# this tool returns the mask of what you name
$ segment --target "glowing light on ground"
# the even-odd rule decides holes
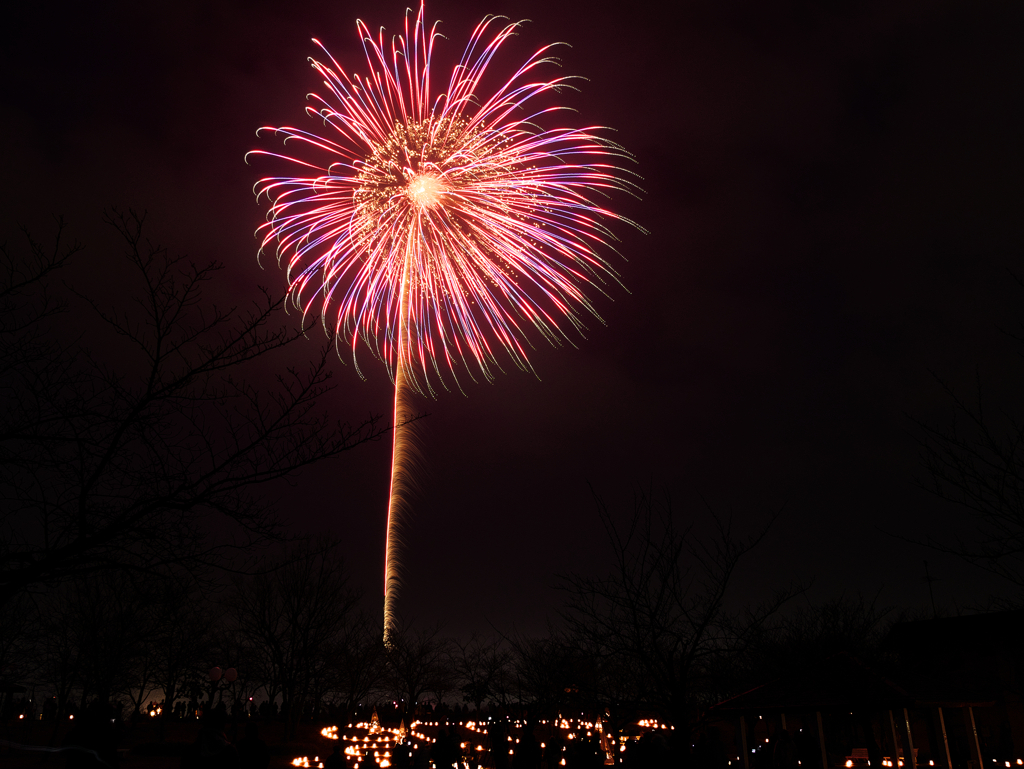
[[[526,722],[514,719],[504,721],[504,747],[494,745],[489,734],[491,723],[474,721],[441,723],[413,721],[406,729],[403,722],[396,728],[382,727],[375,713],[371,721],[350,724],[342,734],[337,726],[324,727],[320,735],[329,741],[340,740],[346,744],[342,751],[349,769],[382,767],[388,769],[398,751],[430,750],[438,739],[423,730],[462,729],[481,736],[482,741],[460,741],[459,746],[462,753],[461,766],[480,767],[493,764],[493,750],[498,749],[514,757],[528,726]],[[587,740],[588,735],[599,743],[599,748],[604,754],[606,766],[614,764],[616,753],[625,753],[629,745],[645,732],[656,729],[675,729],[669,725],[643,719],[635,725],[641,729],[633,734],[620,733],[617,737],[609,732],[600,718],[590,721],[578,718],[559,718],[552,722],[538,721],[529,728],[551,766],[560,754],[564,754],[573,740]],[[293,766],[314,769],[321,758],[298,757],[291,762]]]

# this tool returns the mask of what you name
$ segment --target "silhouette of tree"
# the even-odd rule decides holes
[[[415,707],[427,693],[432,693],[440,699],[444,693],[452,689],[456,680],[452,664],[452,644],[450,639],[440,636],[440,627],[415,631],[408,628],[400,628],[391,636],[391,645],[386,648],[386,673],[385,682],[389,690],[395,694],[397,699],[404,699],[409,713],[413,713]]]
[[[500,693],[503,707],[517,706],[522,711],[529,704],[534,715],[553,718],[562,712],[596,712],[602,699],[601,669],[605,660],[596,654],[585,637],[550,632],[546,637],[530,638],[517,638],[512,641],[515,652],[513,667],[514,673]]]
[[[26,254],[0,249],[0,389],[6,406],[0,414],[0,606],[27,588],[108,569],[155,573],[168,566],[221,565],[280,535],[276,511],[259,488],[315,462],[334,457],[382,434],[380,419],[372,416],[353,426],[333,420],[317,404],[331,388],[328,349],[305,368],[282,368],[273,356],[303,336],[281,324],[282,303],[265,292],[247,309],[219,306],[205,293],[221,268],[217,263],[198,265],[148,241],[143,235],[144,216],[115,212],[106,218],[126,245],[123,262],[96,261],[95,270],[107,269],[133,286],[111,307],[80,291],[59,298],[54,276],[82,249],[76,244],[64,247],[62,225],[49,252],[29,237]],[[281,372],[272,386],[263,386],[248,378],[256,361]],[[75,296],[91,311],[87,319],[62,314]]]
[[[907,611],[880,604],[877,595],[869,601],[858,594],[856,597],[842,596],[790,611],[762,630],[749,646],[749,655],[744,663],[732,665],[736,676],[747,676],[742,685],[751,686],[779,677],[806,670],[832,656],[844,652],[870,663],[878,663],[881,643],[893,625],[907,618]]]
[[[357,594],[348,587],[348,577],[338,553],[338,543],[322,539],[298,544],[269,570],[242,581],[232,603],[238,630],[248,641],[254,674],[263,681],[271,700],[279,693],[283,696],[282,708],[287,712],[289,736],[294,735],[294,728],[304,707],[311,704],[324,689],[319,682],[327,677],[331,662],[328,655],[345,630],[345,625],[356,618]]]
[[[160,736],[163,737],[165,726],[174,714],[175,701],[189,692],[189,684],[203,668],[203,664],[210,659],[211,641],[221,623],[215,606],[196,581],[181,574],[176,578],[159,580],[153,588],[152,607],[154,615],[153,630],[146,636],[148,661],[154,686],[164,692],[164,706],[159,719]]]
[[[578,645],[605,671],[596,678],[608,689],[601,698],[612,706],[652,709],[677,726],[672,738],[681,751],[688,743],[688,727],[700,709],[716,700],[719,692],[714,676],[722,658],[740,655],[779,608],[797,592],[797,588],[782,588],[762,603],[731,610],[727,605],[728,592],[740,561],[762,542],[777,514],[752,535],[742,536],[733,531],[732,521],[709,511],[710,535],[698,535],[693,526],[677,528],[669,502],[658,506],[649,494],[638,495],[630,522],[623,530],[616,527],[603,503],[598,506],[611,543],[611,570],[602,577],[569,575],[562,584],[569,597],[563,614]]]
[[[926,476],[919,484],[936,495],[957,505],[968,514],[974,528],[970,534],[945,537],[932,536],[919,543],[941,551],[953,554],[1008,581],[1019,589],[1024,587],[1024,420],[1014,402],[987,402],[979,377],[973,398],[965,397],[949,384],[939,381],[948,396],[953,413],[949,425],[939,426],[916,420],[917,434]],[[1024,336],[1009,334],[1016,343],[1024,343]]]
[[[52,691],[57,699],[57,716],[66,714],[76,692],[81,705],[91,698],[107,704],[114,695],[125,693],[141,682],[135,680],[139,659],[145,655],[144,637],[151,626],[151,617],[147,611],[147,595],[121,572],[105,572],[91,577],[68,580],[35,596],[40,621],[39,632],[35,647],[33,679]],[[143,676],[142,688],[149,686],[149,676]]]
[[[8,604],[0,617],[0,684],[13,683],[25,678],[31,673],[38,654],[38,643],[40,632],[40,619],[35,602],[27,595],[20,595]],[[0,713],[2,713],[9,692],[0,691]]]
[[[108,703],[115,694],[123,693],[136,686],[152,691],[152,670],[145,670],[145,636],[153,627],[152,606],[145,588],[122,572],[107,571],[87,578],[79,578],[70,583],[72,598],[70,616],[64,616],[77,624],[79,649],[79,681],[83,701],[95,696],[102,703]],[[137,696],[140,704],[145,695]]]
[[[463,701],[474,704],[477,711],[481,709],[484,703],[498,694],[501,681],[508,673],[508,668],[511,662],[511,653],[501,645],[499,641],[485,639],[475,634],[467,641],[453,640],[452,653],[452,668],[458,679],[459,688],[463,696]]]
[[[329,645],[327,653],[328,664],[324,684],[324,691],[332,695],[335,703],[348,714],[353,713],[359,703],[367,699],[383,680],[385,659],[381,628],[364,613],[360,612],[350,622],[346,622],[341,631]]]

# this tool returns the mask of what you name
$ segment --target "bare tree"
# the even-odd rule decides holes
[[[938,427],[917,420],[918,439],[926,475],[920,485],[941,498],[954,503],[967,513],[974,527],[970,533],[943,538],[932,537],[921,543],[960,557],[1003,578],[1019,589],[1024,587],[1024,422],[1015,403],[987,403],[979,378],[973,398],[965,398],[950,385],[940,382],[949,398],[953,413],[948,425]],[[1012,337],[1021,343],[1024,338]]]
[[[327,676],[330,653],[345,630],[346,624],[355,619],[358,595],[347,586],[348,578],[338,552],[338,543],[322,539],[297,545],[272,569],[242,581],[233,603],[238,630],[248,639],[254,665],[258,666],[270,699],[281,693],[291,736],[303,708],[313,703],[315,697],[325,689],[320,682]]]
[[[562,712],[595,712],[603,701],[604,687],[601,678],[602,667],[608,663],[608,658],[595,653],[587,638],[578,635],[550,632],[546,637],[510,639],[514,653],[510,672],[501,671],[493,687],[493,701],[507,711],[512,710],[521,716],[528,706],[536,716],[554,718]]]
[[[166,723],[173,717],[175,701],[189,693],[189,681],[195,678],[211,655],[209,651],[211,640],[221,622],[216,608],[198,584],[187,575],[176,575],[176,578],[160,580],[154,589],[153,599],[154,615],[154,631],[147,639],[149,660],[154,685],[164,693],[164,705],[159,721],[160,737],[164,735]]]
[[[712,674],[723,655],[735,655],[745,648],[768,619],[794,594],[795,588],[781,589],[761,604],[732,609],[726,602],[739,562],[761,543],[778,514],[748,537],[735,534],[731,521],[708,511],[711,534],[700,536],[693,526],[677,529],[669,502],[658,506],[648,493],[638,495],[630,522],[622,531],[615,526],[607,509],[600,503],[600,513],[611,543],[611,572],[601,577],[572,575],[563,580],[568,599],[564,616],[578,643],[603,669],[599,678],[608,689],[603,698],[606,704],[657,710],[677,727],[673,738],[683,745],[688,737],[688,727],[701,707],[716,697]]]
[[[264,292],[248,309],[219,306],[204,293],[221,268],[216,262],[200,266],[147,241],[143,235],[144,216],[116,212],[107,218],[125,244],[124,261],[96,264],[134,282],[130,300],[108,306],[83,293],[76,294],[93,312],[91,321],[51,324],[62,305],[52,297],[51,276],[78,252],[77,246],[46,251],[32,240],[23,259],[3,249],[0,273],[0,388],[7,406],[0,415],[0,605],[29,587],[108,569],[154,573],[167,566],[221,565],[280,534],[276,512],[259,488],[313,463],[339,455],[383,433],[379,419],[372,416],[353,426],[330,418],[317,404],[331,388],[326,348],[308,367],[282,369],[273,386],[264,387],[247,378],[255,361],[278,367],[273,355],[302,338],[301,332],[281,325],[281,301]],[[118,358],[111,363],[100,354],[104,344],[118,344]]]
[[[502,680],[507,676],[512,657],[511,653],[498,639],[485,639],[475,634],[467,641],[452,640],[452,668],[458,679],[458,684],[463,696],[463,701],[472,703],[479,712],[485,702],[498,696]]]
[[[104,571],[86,578],[80,577],[70,582],[73,599],[70,615],[63,619],[77,624],[79,649],[79,686],[83,703],[93,698],[103,703],[114,702],[129,709],[127,714],[136,720],[148,696],[155,692],[153,659],[149,653],[149,635],[155,631],[155,613],[148,584],[119,571]]]
[[[14,413],[8,414],[0,438],[7,440],[32,432],[39,427],[41,415],[32,407],[31,394],[24,389],[24,384],[31,384],[41,389],[48,389],[51,378],[61,374],[61,351],[57,341],[48,335],[48,323],[66,312],[66,303],[54,293],[53,280],[84,248],[78,242],[66,243],[63,219],[58,219],[52,246],[48,248],[34,239],[29,231],[23,228],[27,252],[14,252],[6,243],[0,246],[0,373],[5,401]]]
[[[817,604],[808,604],[789,611],[760,632],[749,648],[749,654],[745,662],[733,666],[736,676],[747,676],[745,686],[752,686],[774,678],[804,671],[839,653],[848,653],[868,663],[881,664],[880,651],[883,640],[895,623],[908,619],[908,612],[879,602],[880,592],[868,600],[863,595],[834,597]]]
[[[9,697],[13,693],[8,685],[28,679],[35,672],[34,668],[39,661],[40,619],[37,604],[29,595],[20,595],[0,611],[0,693],[0,713],[4,712]]]
[[[92,698],[108,703],[114,695],[121,695],[138,686],[152,691],[151,672],[140,672],[140,661],[145,655],[145,636],[152,628],[148,597],[121,572],[105,572],[87,579],[81,578],[67,581],[32,596],[38,608],[39,626],[35,645],[33,681],[54,693],[57,701],[57,717],[65,715],[76,698],[81,705]],[[131,697],[135,706],[144,694]]]
[[[352,622],[347,622],[329,647],[327,654],[328,664],[325,679],[324,692],[333,695],[333,703],[349,714],[354,712],[358,704],[367,699],[383,680],[385,659],[381,628],[364,613],[358,613]]]
[[[413,713],[415,708],[428,693],[433,693],[439,699],[453,687],[455,678],[451,663],[451,640],[441,636],[439,627],[417,630],[402,627],[392,634],[390,646],[386,648],[387,672],[385,682],[397,699],[404,700],[409,713]]]
[[[56,699],[56,719],[51,739],[56,739],[58,723],[66,717],[73,702],[72,695],[80,680],[79,670],[81,661],[80,627],[77,623],[70,621],[75,607],[74,584],[66,582],[35,598],[39,607],[40,626],[36,654],[37,678],[52,690]]]

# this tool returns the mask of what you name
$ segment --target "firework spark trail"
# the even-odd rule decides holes
[[[479,90],[497,50],[520,26],[489,15],[477,25],[444,91],[434,94],[430,72],[438,26],[426,27],[423,4],[414,20],[386,46],[382,29],[375,38],[363,21],[356,22],[368,64],[366,75],[348,74],[317,40],[327,60],[311,62],[329,90],[325,98],[311,93],[307,112],[324,123],[323,135],[293,127],[265,128],[300,146],[303,156],[253,151],[297,166],[304,175],[266,177],[255,188],[271,205],[261,230],[262,250],[274,247],[279,263],[286,263],[291,303],[306,316],[316,310],[339,349],[346,343],[359,374],[358,349],[361,344],[387,365],[395,384],[395,426],[385,572],[385,638],[394,626],[393,598],[398,582],[398,533],[409,482],[411,425],[405,425],[412,391],[432,396],[448,377],[461,390],[457,371],[489,381],[500,371],[499,352],[529,372],[527,328],[553,344],[573,343],[564,326],[585,332],[584,315],[601,319],[584,289],[618,281],[614,268],[597,252],[616,239],[604,221],[624,219],[597,202],[613,191],[638,192],[615,162],[632,158],[598,128],[545,128],[540,125],[565,108],[546,105],[530,110],[531,100],[571,88],[571,77],[536,78],[535,69],[553,62],[548,45],[527,59],[509,80],[488,95]]]
[[[400,570],[401,532],[399,523],[402,519],[412,484],[412,471],[414,444],[413,425],[411,421],[414,415],[411,406],[403,352],[408,343],[409,259],[403,271],[401,291],[397,348],[399,352],[396,365],[393,416],[394,426],[388,513],[386,530],[384,584],[384,644],[390,644],[390,635],[397,622],[394,607],[400,583]]]

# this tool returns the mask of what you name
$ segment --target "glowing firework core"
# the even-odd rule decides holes
[[[407,194],[414,204],[420,208],[431,208],[439,203],[446,188],[442,180],[430,174],[425,173],[414,176],[407,186]]]
[[[372,253],[376,247],[389,248],[398,229],[412,226],[419,212],[437,206],[443,199],[443,195],[459,185],[466,166],[472,166],[474,177],[479,177],[481,170],[475,156],[481,149],[488,149],[475,131],[468,128],[468,122],[459,115],[397,123],[384,140],[372,146],[372,151],[360,165],[353,197],[357,225],[354,229],[365,238],[365,249]]]

